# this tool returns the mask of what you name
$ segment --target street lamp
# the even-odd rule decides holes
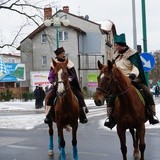
[[[59,29],[61,26],[62,23],[64,26],[69,26],[70,22],[68,18],[67,19],[67,15],[63,15],[60,17],[59,18],[57,14],[56,17],[50,19],[46,19],[44,22],[44,25],[48,27],[49,25],[50,27],[52,23],[56,29],[56,47],[59,48]]]

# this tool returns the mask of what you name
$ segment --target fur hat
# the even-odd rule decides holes
[[[58,55],[66,51],[63,49],[65,48],[61,47],[59,48],[58,48],[54,51],[56,55]]]
[[[119,35],[115,34],[117,35],[114,35],[114,43],[122,46],[126,46],[126,38],[124,33],[123,33]]]

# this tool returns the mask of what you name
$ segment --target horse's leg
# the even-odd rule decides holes
[[[121,150],[123,156],[123,160],[127,160],[127,152],[126,139],[126,129],[121,129],[123,128],[119,127],[118,123],[117,125],[117,132],[120,140]]]
[[[53,144],[54,146],[53,141],[53,123],[51,122],[48,124],[49,128],[49,149],[48,154],[49,156],[53,156]]]
[[[77,142],[77,134],[78,124],[78,120],[74,125],[73,127],[72,125],[72,145],[73,149],[72,147],[73,155],[74,160],[78,160],[78,155]]]
[[[57,124],[58,134],[58,144],[59,142],[58,146],[59,144],[60,154],[60,160],[66,160],[65,147],[65,142],[63,132],[63,127],[62,126]]]
[[[141,157],[140,160],[144,160],[144,153],[146,145],[145,144],[145,124],[143,123],[138,130],[138,134],[140,142],[139,143],[139,149],[141,153]]]
[[[134,158],[138,158],[139,156],[139,152],[138,143],[138,139],[137,132],[135,132],[134,128],[130,128],[132,129],[129,129],[132,136],[133,141],[134,153],[133,154]]]

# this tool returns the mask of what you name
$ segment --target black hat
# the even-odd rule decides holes
[[[58,48],[54,51],[56,55],[58,55],[66,51],[63,49],[65,48],[61,47],[59,48]]]

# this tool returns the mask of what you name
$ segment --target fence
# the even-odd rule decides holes
[[[20,87],[16,88],[0,88],[0,93],[3,93],[7,91],[8,89],[11,93],[12,91],[12,94],[13,98],[20,99],[22,98],[22,93],[27,92],[29,92],[29,87]]]

